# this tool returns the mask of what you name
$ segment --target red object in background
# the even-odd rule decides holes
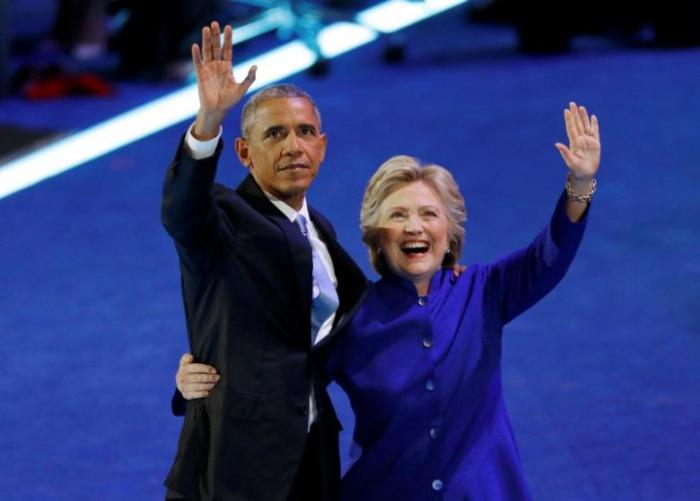
[[[84,95],[104,97],[114,94],[114,87],[102,78],[94,74],[88,73],[83,73],[74,75],[58,71],[59,72],[42,73],[36,74],[27,80],[25,84],[21,86],[20,94],[25,98],[31,100],[38,100],[53,99],[67,96]]]

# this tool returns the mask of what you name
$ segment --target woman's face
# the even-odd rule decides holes
[[[417,288],[419,295],[427,294],[430,281],[435,272],[441,267],[449,243],[448,222],[440,197],[429,187],[420,180],[406,185],[391,193],[380,205],[380,216],[377,234],[378,247],[389,267],[396,275],[411,280]]]

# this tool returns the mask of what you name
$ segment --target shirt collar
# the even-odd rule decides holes
[[[387,270],[378,283],[394,288],[399,288],[410,294],[412,296],[417,296],[417,292],[414,284],[408,279],[399,276],[388,270]],[[431,278],[429,289],[427,296],[432,297],[437,294],[446,280],[448,280],[453,284],[453,273],[451,268],[439,268]]]
[[[268,200],[290,220],[290,222],[294,222],[298,214],[303,215],[310,223],[310,217],[307,205],[306,198],[304,197],[301,209],[298,212],[290,206],[284,202],[278,199],[269,193],[263,190],[264,195],[268,198]]]

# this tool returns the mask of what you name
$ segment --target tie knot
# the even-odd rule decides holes
[[[306,218],[301,214],[298,214],[296,217],[295,222],[304,236],[308,237],[308,233],[307,222]]]

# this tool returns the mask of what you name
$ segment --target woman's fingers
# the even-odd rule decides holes
[[[180,360],[179,366],[176,377],[176,383],[178,388],[185,398],[200,398],[207,395],[199,395],[203,392],[208,392],[220,380],[220,376],[214,367],[204,364],[194,363],[194,357],[188,353],[184,353]],[[194,392],[200,396],[193,396]]]
[[[578,158],[575,153],[571,150],[565,145],[561,143],[555,143],[555,147],[556,147],[565,163],[570,169],[573,168],[578,160]]]
[[[191,373],[183,373],[181,380],[184,385],[204,383],[208,383],[215,384],[221,377],[217,374]]]
[[[190,400],[207,397],[210,393],[207,391],[203,391],[201,392],[181,392],[185,400]]]
[[[575,102],[569,102],[569,109],[573,119],[574,129],[575,135],[580,135],[585,133],[585,127],[584,127],[579,108]]]
[[[218,380],[219,376],[199,374],[191,374],[184,377],[182,381],[179,382],[178,387],[184,398],[188,400],[196,398],[202,398],[206,397],[215,385]]]
[[[578,109],[580,118],[584,128],[584,133],[589,134],[591,131],[591,123],[586,108],[583,106],[579,106]]]
[[[591,120],[591,127],[593,134],[593,136],[597,139],[601,138],[600,137],[599,123],[596,115],[592,115]]]
[[[574,121],[573,113],[569,109],[565,109],[564,112],[565,126],[568,139],[572,148],[574,146],[576,135],[576,127]]]
[[[196,392],[201,392],[205,391],[207,392],[211,390],[215,385],[215,383],[189,383],[182,386],[187,393]]]
[[[178,388],[185,399],[189,400],[197,398],[202,398],[206,397],[215,385],[215,383],[186,383],[178,386]]]

